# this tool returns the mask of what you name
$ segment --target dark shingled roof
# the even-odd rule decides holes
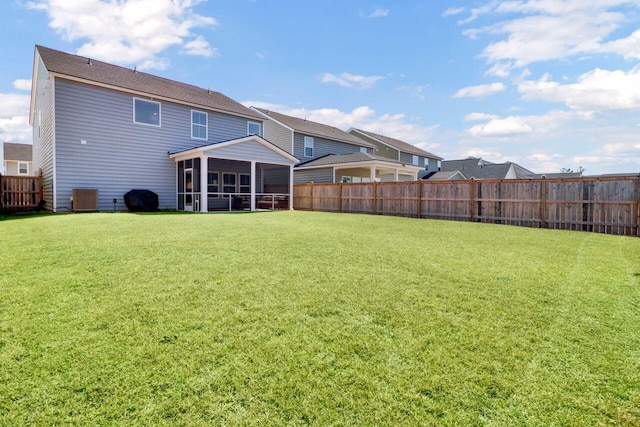
[[[359,129],[354,128],[353,131],[362,133],[371,138],[385,144],[390,145],[394,147],[400,151],[419,156],[440,160],[443,158],[427,151],[421,149],[413,145],[400,140],[379,134]]]
[[[47,70],[54,73],[61,75],[142,93],[196,106],[211,110],[249,118],[264,120],[260,115],[239,103],[220,93],[138,71],[88,58],[70,54],[41,46],[37,45],[36,48],[42,59]]]
[[[26,161],[28,162],[32,161],[32,145],[28,144],[14,143],[4,142],[3,146],[4,160],[19,161]]]
[[[294,130],[296,132],[310,136],[314,136],[330,140],[334,140],[368,148],[375,148],[374,145],[354,136],[335,127],[304,119],[297,118],[261,108],[253,107],[257,110]]]
[[[301,168],[315,166],[313,167],[322,166],[328,166],[338,164],[362,162],[375,161],[390,163],[397,165],[403,165],[403,163],[385,158],[376,156],[366,153],[359,153],[343,154],[338,155],[334,154],[327,155],[297,165],[296,168]]]
[[[492,163],[479,158],[472,157],[467,159],[444,161],[442,163],[442,172],[460,170],[467,178],[484,179],[504,179],[512,164],[517,178],[527,178],[534,173],[517,164],[509,162],[501,163]]]

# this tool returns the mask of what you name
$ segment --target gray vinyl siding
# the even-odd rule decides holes
[[[290,154],[292,154],[292,131],[276,123],[271,120],[265,120],[263,124],[263,134],[265,139],[280,148],[284,150]]]
[[[393,148],[381,143],[374,139],[356,132],[352,133],[352,135],[364,140],[365,141],[375,145],[375,152],[371,153],[377,156],[387,158],[394,160],[399,160],[399,150]]]
[[[56,171],[57,201],[60,207],[71,207],[69,201],[73,188],[98,188],[99,210],[113,210],[112,198],[117,200],[116,209],[121,210],[126,209],[122,195],[132,189],[148,189],[158,194],[161,209],[176,209],[176,162],[169,158],[168,153],[247,136],[247,119],[208,111],[208,140],[191,139],[191,107],[161,101],[161,127],[133,123],[133,95],[125,93],[56,78],[56,127]],[[81,145],[80,140],[85,140],[87,145]]]
[[[313,158],[316,158],[331,154],[348,154],[360,152],[360,146],[332,140],[325,139],[317,137],[314,137],[314,143]],[[296,132],[294,135],[294,156],[304,162],[309,160],[312,158],[304,156],[304,135]]]
[[[48,73],[41,59],[37,55],[37,79],[35,83],[36,94],[33,109],[32,125],[33,137],[33,166],[36,171],[42,170],[43,178],[43,195],[45,202],[45,209],[52,211],[55,209],[54,202],[54,177],[55,179],[54,164],[54,86],[55,82],[52,78],[48,80]]]
[[[333,183],[333,168],[329,167],[330,168],[324,168],[304,170],[294,170],[294,184],[300,184],[313,182],[316,183]]]

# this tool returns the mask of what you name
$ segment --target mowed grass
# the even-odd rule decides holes
[[[640,238],[401,218],[304,212],[270,212],[249,214],[93,214],[32,216],[0,221],[0,425],[576,425],[640,425]]]

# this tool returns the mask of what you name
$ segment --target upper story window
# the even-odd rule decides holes
[[[366,147],[360,147],[360,153],[368,153],[368,151]]]
[[[28,163],[25,163],[21,162],[19,163],[18,164],[18,173],[21,174],[28,174],[29,172],[29,167]]]
[[[314,145],[314,139],[311,137],[305,136],[304,139],[304,156],[307,157],[313,157]]]
[[[429,168],[429,159],[427,158],[424,159],[424,164],[425,170],[428,170]]]
[[[134,98],[134,123],[156,126],[161,126],[161,107],[159,102],[151,101],[143,99]]]
[[[261,136],[262,134],[262,128],[261,123],[257,122],[253,122],[249,121],[247,124],[247,134],[250,135],[256,135]]]
[[[419,156],[415,155],[412,156],[412,161],[413,165],[418,166],[419,166]]]
[[[191,137],[197,139],[208,139],[208,116],[206,112],[191,110]]]

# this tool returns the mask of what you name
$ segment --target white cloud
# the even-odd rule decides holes
[[[535,137],[542,137],[557,129],[578,116],[574,113],[560,110],[555,110],[543,115],[515,116],[509,116],[504,118],[487,115],[488,121],[484,123],[473,126],[465,131],[470,135],[477,138],[495,138],[522,137],[527,135],[531,135]],[[479,113],[475,113],[476,117],[480,117]]]
[[[402,140],[428,150],[438,146],[431,143],[431,138],[438,125],[428,126],[422,126],[410,122],[404,114],[388,114],[378,115],[374,110],[367,106],[361,106],[349,112],[328,108],[313,109],[299,108],[291,108],[286,106],[258,101],[246,101],[241,103],[246,106],[254,106],[296,117],[302,118],[333,126],[345,130],[351,127],[360,128]]]
[[[640,6],[637,0],[522,0],[518,1],[490,1],[485,6],[471,10],[469,17],[459,23],[466,24],[475,20],[482,15],[509,16],[509,19],[484,27],[467,29],[464,33],[474,40],[483,34],[497,35],[503,39],[491,43],[483,50],[482,55],[492,67],[487,73],[494,76],[506,77],[513,68],[521,68],[533,63],[599,53],[614,53],[629,59],[638,59],[640,55],[640,30],[618,39],[608,40],[629,18],[616,7],[623,6]]]
[[[417,86],[401,86],[397,88],[397,90],[408,93],[412,97],[424,100],[424,99],[428,98],[427,97],[426,93],[430,85],[421,85]]]
[[[596,69],[580,76],[577,82],[572,84],[561,84],[550,80],[551,78],[548,74],[536,81],[524,81],[518,87],[518,91],[525,100],[542,100],[550,102],[561,102],[573,110],[589,113],[594,111],[632,109],[640,108],[640,66],[627,72],[619,70],[613,71]]]
[[[468,131],[472,136],[479,137],[500,137],[531,133],[534,130],[527,124],[525,119],[521,117],[511,116],[506,118],[497,118],[489,120],[487,123],[477,125],[472,127]]]
[[[480,113],[471,113],[464,117],[464,121],[481,121],[497,119],[500,117],[495,115],[490,114]]]
[[[453,95],[453,98],[461,98],[465,97],[478,98],[484,97],[492,94],[504,91],[506,88],[503,83],[498,82],[484,85],[473,86],[467,87],[461,89]]]
[[[215,54],[215,50],[210,48],[205,40],[193,34],[192,29],[199,27],[213,27],[217,25],[216,19],[196,14],[192,9],[203,0],[120,0],[116,1],[88,0],[38,0],[27,3],[30,8],[48,12],[51,27],[68,41],[84,41],[83,45],[77,50],[77,54],[114,63],[138,65],[143,63],[150,67],[159,67],[166,66],[166,61],[156,58],[158,54],[173,46],[183,46],[185,53],[210,56]]]
[[[197,56],[210,57],[214,57],[218,56],[218,49],[210,46],[209,42],[205,40],[202,36],[198,36],[193,40],[186,43],[183,50],[186,54]]]
[[[32,138],[31,129],[28,123],[28,119],[30,102],[30,96],[19,94],[0,94],[0,140],[10,142],[32,142]]]
[[[366,76],[356,75],[349,73],[344,72],[339,75],[335,75],[330,73],[326,73],[322,75],[321,80],[322,83],[336,83],[341,86],[346,87],[352,87],[355,85],[361,88],[368,88],[372,87],[375,83],[383,78],[382,76]]]
[[[457,15],[466,11],[466,8],[464,7],[460,7],[456,8],[449,8],[442,12],[442,16],[445,17],[450,16]]]
[[[31,79],[18,79],[13,82],[13,85],[16,89],[26,91],[30,91],[32,83]]]
[[[378,8],[376,9],[368,15],[368,18],[378,18],[387,17],[390,11],[387,9]]]

